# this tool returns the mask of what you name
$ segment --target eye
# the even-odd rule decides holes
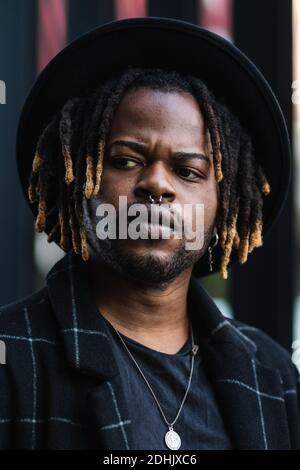
[[[188,179],[198,179],[202,177],[199,173],[187,167],[181,167],[177,169],[177,172],[180,173],[180,177],[181,176]]]
[[[116,158],[112,158],[112,161],[113,165],[119,168],[130,169],[135,168],[139,163],[132,159],[125,157],[114,157]]]

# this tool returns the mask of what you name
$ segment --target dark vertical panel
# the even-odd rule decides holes
[[[294,269],[293,258],[294,248],[292,214],[293,216],[293,200],[291,188],[287,203],[278,221],[270,233],[265,239],[265,245],[257,250],[246,265],[241,267],[234,267],[232,271],[232,299],[236,317],[241,320],[261,328],[287,348],[291,348],[292,336],[292,315],[294,292]],[[236,0],[234,6],[234,42],[240,48],[252,59],[268,80],[275,93],[284,112],[290,134],[292,110],[291,94],[292,72],[292,45],[291,0],[284,0],[245,0],[241,1]]]
[[[164,0],[149,0],[148,5],[148,16],[157,16],[174,18],[183,20],[188,21],[193,23],[197,23],[198,19],[197,10],[197,0],[184,0],[186,1],[178,0],[174,0],[170,1]]]
[[[88,2],[84,2],[81,0],[70,0],[69,3],[68,26],[68,41],[71,41],[88,31],[95,28],[100,25],[113,20],[114,18],[114,0],[89,0]]]
[[[0,304],[8,303],[31,292],[33,288],[33,259],[32,252],[33,218],[30,211],[25,202],[18,179],[15,161],[15,140],[17,123],[22,104],[35,77],[35,44],[36,6],[34,0],[16,0],[12,2],[8,0],[1,0],[0,5],[0,79],[5,81],[7,94],[6,99],[6,104],[0,106],[0,205],[1,223],[0,240],[1,252],[0,275]]]

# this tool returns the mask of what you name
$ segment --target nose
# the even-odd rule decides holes
[[[162,162],[156,161],[151,164],[143,171],[142,175],[135,188],[134,193],[136,197],[149,200],[148,199],[150,193],[154,199],[158,199],[162,195],[162,199],[161,203],[169,203],[173,202],[176,196],[174,189],[168,178],[166,170]]]

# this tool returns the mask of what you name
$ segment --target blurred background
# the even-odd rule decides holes
[[[277,97],[285,116],[292,143],[294,164],[293,179],[286,205],[270,234],[266,236],[264,246],[256,250],[245,265],[232,267],[227,282],[218,275],[209,276],[201,281],[226,316],[233,317],[262,329],[291,352],[295,363],[300,369],[300,127],[300,0],[81,0],[0,0],[0,228],[0,305],[9,303],[38,289],[44,285],[47,272],[64,254],[56,245],[47,243],[46,236],[34,233],[32,215],[24,200],[18,179],[15,161],[15,138],[18,119],[22,105],[37,75],[54,55],[72,40],[99,25],[115,19],[146,16],[156,16],[176,18],[192,22],[217,33],[231,41],[249,56],[268,80]]]

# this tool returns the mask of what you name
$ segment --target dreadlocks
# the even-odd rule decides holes
[[[262,245],[262,218],[263,196],[269,194],[270,188],[262,169],[255,157],[251,139],[243,129],[238,119],[223,102],[216,100],[214,96],[200,79],[192,76],[182,76],[177,72],[158,69],[146,69],[130,67],[118,77],[112,78],[88,95],[70,99],[45,127],[37,143],[30,176],[28,192],[29,200],[37,205],[36,230],[49,232],[48,241],[54,241],[67,252],[71,248],[86,261],[88,257],[87,237],[83,221],[82,197],[89,198],[97,196],[100,190],[106,139],[117,107],[125,93],[132,88],[145,87],[167,91],[185,91],[191,93],[196,99],[202,112],[211,142],[216,179],[220,190],[220,202],[217,220],[217,227],[220,238],[221,252],[220,270],[225,280],[228,276],[227,269],[233,250],[237,250],[239,263],[244,263],[253,249]]]

